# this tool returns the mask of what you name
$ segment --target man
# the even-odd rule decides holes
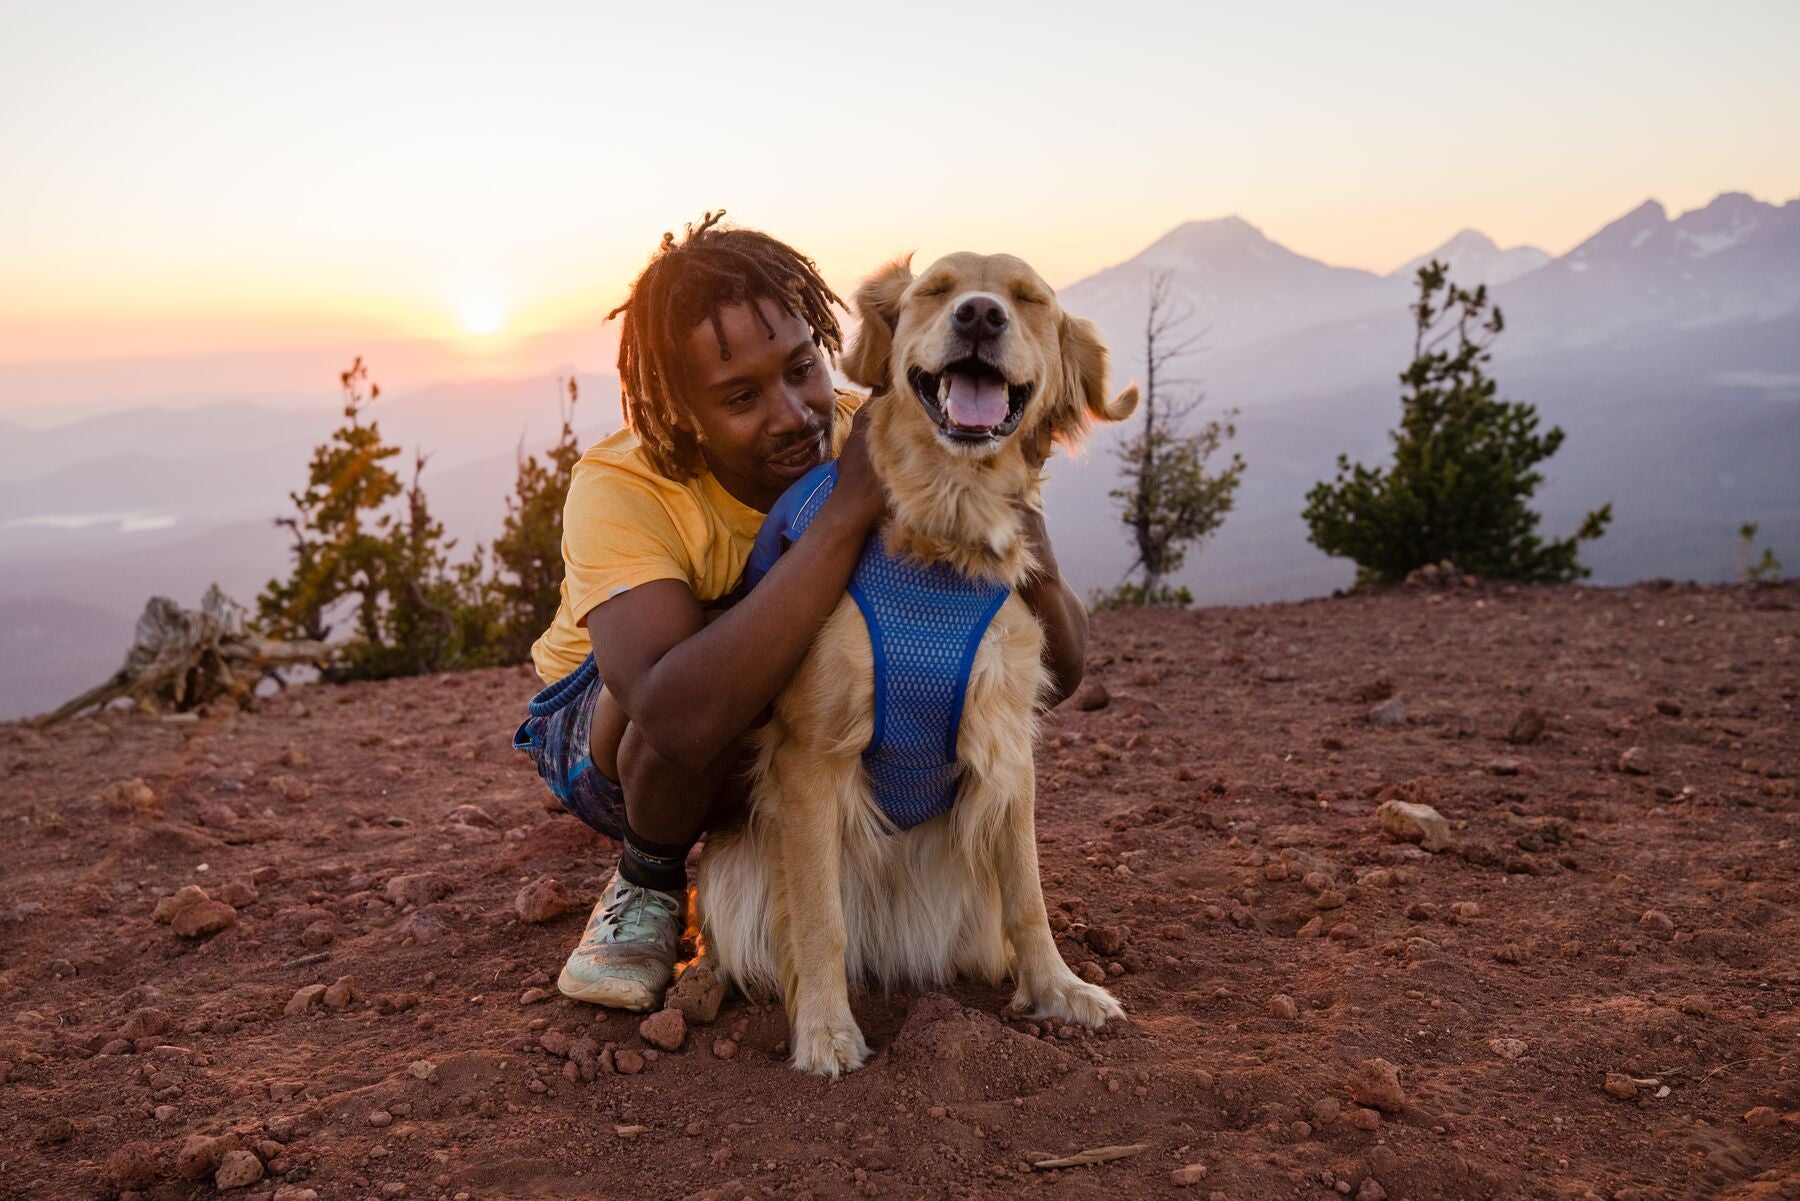
[[[630,1010],[655,1008],[669,982],[685,917],[687,855],[705,829],[743,805],[744,738],[797,669],[816,634],[842,597],[866,540],[882,518],[885,496],[869,465],[856,396],[834,389],[829,367],[843,343],[832,305],[842,306],[809,259],[764,233],[722,226],[708,213],[679,243],[669,234],[624,303],[619,369],[626,428],[590,448],[574,468],[564,514],[562,602],[555,621],[533,648],[535,668],[547,683],[515,739],[568,810],[623,845],[618,871],[562,972],[558,988],[571,997]],[[834,454],[841,463],[838,485],[807,533],[752,590],[739,596],[740,580],[762,518],[788,485]],[[1021,594],[1047,628],[1046,655],[1062,699],[1079,683],[1085,651],[1086,611],[1059,575],[1038,513],[1027,522],[1044,570]]]

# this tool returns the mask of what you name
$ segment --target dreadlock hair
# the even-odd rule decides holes
[[[722,359],[730,359],[719,311],[732,304],[765,300],[778,304],[787,315],[800,317],[812,329],[814,342],[835,358],[842,351],[842,335],[831,306],[844,304],[825,283],[812,261],[781,241],[754,230],[719,226],[724,210],[705,213],[699,224],[688,224],[682,242],[666,231],[656,255],[634,282],[626,301],[607,315],[609,319],[624,313],[618,362],[624,423],[638,433],[642,446],[656,469],[671,480],[684,481],[702,472],[704,465],[696,437],[676,424],[684,403],[678,393],[686,374],[680,369],[684,342],[701,321],[710,321]],[[759,305],[752,305],[772,339],[776,332]]]

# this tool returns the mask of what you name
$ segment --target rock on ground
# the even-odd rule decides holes
[[[520,919],[529,923],[543,923],[554,919],[568,912],[576,904],[566,889],[555,877],[541,876],[520,890],[514,900],[514,909]]]
[[[1395,838],[1419,843],[1425,850],[1435,852],[1447,849],[1452,843],[1448,821],[1433,806],[1390,798],[1375,810],[1382,830]]]
[[[1346,1087],[1352,1101],[1389,1113],[1398,1113],[1405,1107],[1405,1097],[1400,1085],[1396,1066],[1382,1058],[1362,1059],[1346,1080]]]

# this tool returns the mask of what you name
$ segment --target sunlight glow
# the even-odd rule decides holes
[[[505,323],[507,315],[505,304],[496,294],[483,292],[471,294],[464,297],[458,309],[458,319],[466,332],[479,336],[488,336],[499,332]]]

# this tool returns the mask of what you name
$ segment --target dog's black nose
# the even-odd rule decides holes
[[[964,298],[954,310],[951,316],[952,327],[957,334],[976,340],[998,335],[1008,327],[1009,319],[1006,309],[998,298],[983,293]]]

